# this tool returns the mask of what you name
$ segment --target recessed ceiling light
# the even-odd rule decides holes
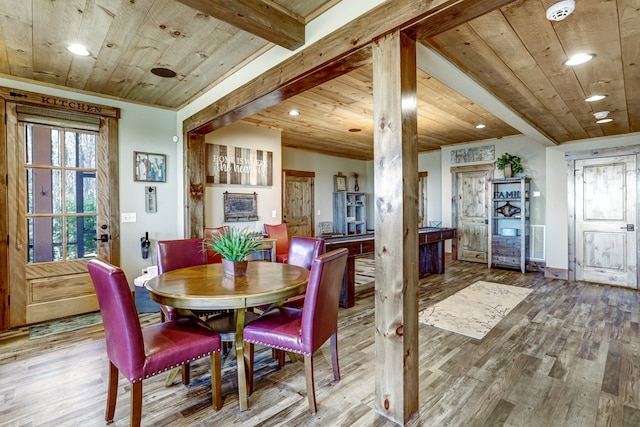
[[[607,97],[607,95],[593,95],[585,99],[586,102],[592,102],[601,100]]]
[[[475,128],[480,129],[482,129],[486,127],[486,125],[484,124],[477,124],[475,127]]]
[[[151,73],[157,76],[165,78],[172,78],[176,76],[177,74],[176,72],[170,69],[162,67],[155,67],[150,70]]]
[[[601,119],[596,121],[597,124],[602,124],[611,122],[614,120],[611,118],[604,118],[606,119]]]
[[[288,114],[291,116],[299,116],[300,114],[297,110],[293,109],[288,112]]]
[[[68,51],[76,55],[83,56],[89,56],[90,52],[83,46],[79,44],[71,44],[66,47]]]
[[[564,65],[571,66],[579,65],[585,63],[589,61],[595,57],[595,54],[586,54],[582,53],[573,56],[563,63]]]

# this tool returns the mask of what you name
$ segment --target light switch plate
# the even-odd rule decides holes
[[[131,222],[135,222],[137,221],[136,214],[135,212],[131,213],[122,213],[121,216],[121,222],[124,223]]]

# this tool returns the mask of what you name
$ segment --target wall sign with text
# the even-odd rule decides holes
[[[273,181],[273,153],[269,151],[213,144],[206,144],[206,166],[205,164],[206,183],[210,185],[226,184],[252,186],[272,186]]]

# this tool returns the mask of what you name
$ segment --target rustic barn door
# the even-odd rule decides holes
[[[637,289],[638,285],[637,277],[636,228],[637,210],[636,155],[624,155],[620,156],[575,160],[575,203],[576,213],[575,226],[576,258],[576,279],[581,280],[628,287]]]
[[[287,223],[287,228],[289,236],[304,236],[311,237],[315,235],[314,230],[314,181],[315,173],[311,172],[288,170],[283,170],[283,193],[282,197],[283,205],[282,209],[283,213],[283,222]]]
[[[451,168],[452,176],[452,192],[453,196],[452,209],[454,227],[457,228],[458,240],[457,248],[458,252],[458,260],[486,263],[487,259],[489,196],[489,180],[493,174],[493,166],[479,165],[481,166],[457,167]]]
[[[111,240],[110,195],[109,182],[108,142],[103,131],[106,121],[97,117],[89,123],[76,123],[74,128],[64,127],[63,123],[70,124],[69,119],[48,118],[42,121],[57,122],[53,125],[21,121],[20,107],[10,106],[12,111],[8,116],[7,130],[8,154],[13,161],[9,164],[8,179],[9,211],[9,269],[10,313],[9,326],[13,327],[98,310],[98,305],[86,267],[87,259],[99,257],[111,261]]]

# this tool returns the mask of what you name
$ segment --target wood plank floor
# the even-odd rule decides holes
[[[637,291],[598,285],[544,279],[542,274],[488,269],[482,264],[447,261],[445,275],[434,275],[420,281],[420,310],[435,303],[478,280],[528,287],[534,291],[481,341],[424,325],[420,325],[420,415],[411,425],[434,426],[640,426],[640,297]],[[341,382],[333,384],[328,343],[316,354],[316,390],[319,412],[315,417],[308,414],[303,363],[289,363],[279,371],[267,350],[257,351],[255,388],[248,412],[238,412],[234,358],[230,357],[223,366],[224,407],[217,413],[210,406],[210,381],[207,362],[193,363],[191,384],[165,387],[166,374],[144,382],[143,426],[273,426],[277,425],[348,426],[392,426],[391,422],[377,415],[374,406],[374,330],[373,285],[357,287],[357,305],[351,309],[341,309],[339,332]],[[29,341],[28,327],[0,333],[0,426],[104,426],[107,363],[103,333],[100,325]],[[121,378],[114,426],[128,426],[130,384]],[[158,321],[158,314],[140,315],[144,325]]]

